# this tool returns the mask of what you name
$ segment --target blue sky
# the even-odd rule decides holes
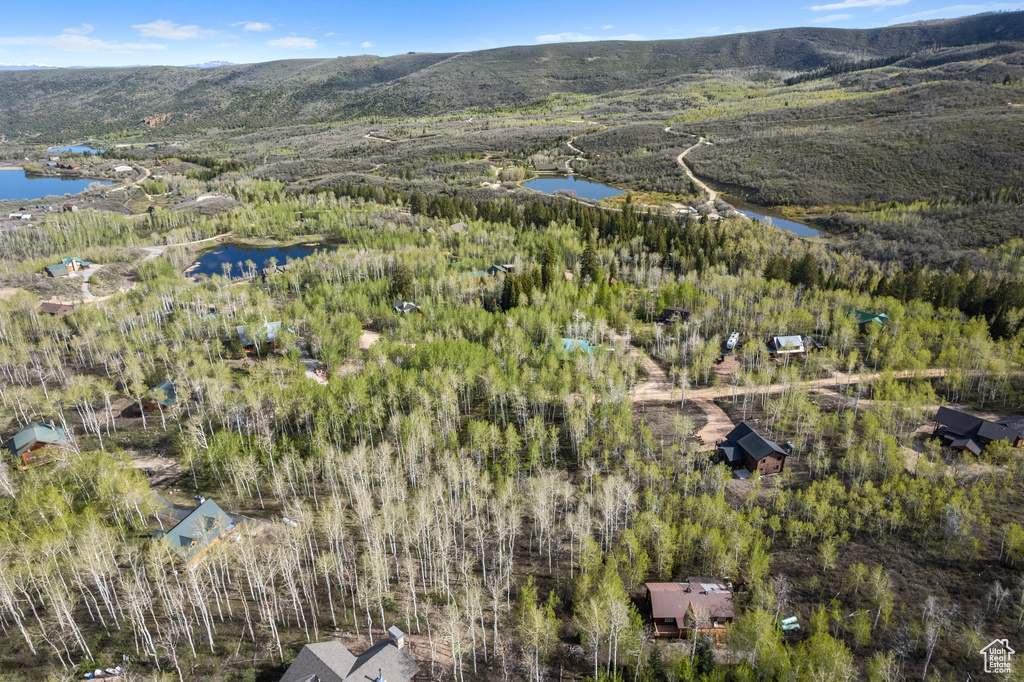
[[[585,3],[524,0],[513,5],[498,2],[439,0],[429,3],[402,3],[386,0],[370,3],[253,0],[236,9],[225,3],[191,0],[151,3],[95,1],[84,3],[63,3],[59,13],[32,3],[8,3],[0,27],[0,63],[62,66],[152,64],[183,65],[218,60],[240,63],[304,57],[332,57],[362,54],[391,55],[412,51],[429,52],[467,51],[501,46],[602,39],[672,39],[801,26],[866,28],[931,19],[1024,8],[1024,2],[952,2],[948,0],[727,0],[712,2],[591,0]]]

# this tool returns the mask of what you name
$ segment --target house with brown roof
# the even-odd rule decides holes
[[[693,633],[713,635],[718,641],[726,626],[736,617],[731,584],[718,579],[702,577],[689,577],[686,582],[668,583],[646,583],[646,595],[650,610],[655,638],[677,638],[690,637]]]
[[[40,302],[40,309],[41,312],[61,318],[73,313],[75,309],[74,305],[51,302]]]

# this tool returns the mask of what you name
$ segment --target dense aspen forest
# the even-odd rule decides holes
[[[982,680],[988,643],[1018,646],[1024,626],[1024,251],[1020,97],[1024,76],[1021,12],[862,31],[798,29],[681,41],[585,43],[440,55],[293,61],[198,70],[166,67],[0,72],[0,167],[7,176],[98,181],[77,194],[0,202],[0,682],[81,680],[296,682],[321,645],[345,645],[347,671],[387,649],[419,671],[390,681],[791,682]],[[538,191],[533,180],[604,183],[600,201],[568,189]],[[96,150],[53,152],[71,136]],[[367,665],[358,680],[385,679],[385,668]],[[1024,680],[1024,664],[1003,678]]]
[[[167,212],[127,220],[95,213],[69,214],[3,238],[9,278],[70,251],[91,262],[130,262],[125,291],[59,318],[40,313],[36,295],[20,290],[0,306],[4,433],[51,420],[70,436],[61,460],[23,470],[6,458],[0,473],[2,680],[53,679],[125,662],[132,679],[277,679],[303,643],[341,635],[366,646],[397,622],[409,635],[413,654],[431,679],[866,679],[960,675],[972,667],[978,645],[1019,625],[1024,589],[1013,566],[1024,558],[1019,453],[1008,445],[960,455],[921,435],[938,403],[955,403],[1005,415],[1021,404],[1019,307],[987,318],[941,293],[945,280],[901,271],[883,275],[872,266],[750,220],[680,220],[641,210],[604,211],[576,205],[448,204],[394,196],[380,204],[345,190],[290,193],[281,185],[229,175],[214,181],[243,205],[214,217]],[[677,643],[655,640],[641,599],[644,583],[691,575],[728,576],[736,586],[737,617],[721,645],[701,636]],[[249,278],[184,277],[192,242],[218,235],[237,240],[312,238],[325,247],[276,274]],[[745,421],[793,449],[783,475],[733,479],[699,435],[708,418],[698,405],[710,390],[734,422]],[[189,505],[197,493],[246,520],[191,570],[177,571],[165,545],[149,539],[167,504]],[[825,348],[804,358],[772,359],[762,339],[793,333],[813,335]],[[138,411],[151,386],[173,380],[180,401],[174,408]],[[859,335],[853,309],[886,312],[890,324]],[[1000,273],[963,267],[956,274],[984,295]],[[715,361],[730,331],[743,332],[725,373]],[[665,305],[692,310],[687,321],[656,323]],[[259,342],[266,320],[286,326],[270,344]],[[781,632],[779,615],[800,617],[801,630]],[[407,315],[392,308],[396,299],[414,301],[419,310]],[[498,278],[482,272],[495,262],[515,266]],[[592,352],[562,346],[565,338],[585,341]],[[894,282],[924,277],[911,294]],[[659,380],[664,391],[644,400],[645,387]],[[236,326],[256,342],[243,349]]]

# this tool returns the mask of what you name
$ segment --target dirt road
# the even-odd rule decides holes
[[[881,378],[883,372],[873,372],[846,376],[841,374],[831,377],[806,381],[795,384],[773,384],[768,387],[744,387],[724,385],[717,387],[693,388],[686,390],[685,400],[691,401],[706,415],[707,422],[697,435],[705,446],[713,446],[722,440],[735,426],[728,416],[714,401],[719,398],[738,396],[750,393],[755,394],[766,392],[771,396],[801,386],[839,394],[836,388]],[[682,396],[674,389],[667,373],[662,366],[646,355],[641,362],[647,378],[635,385],[631,398],[632,402],[657,402],[664,403],[681,401]],[[919,374],[925,377],[932,378],[944,376],[947,370],[935,368],[921,372],[907,371],[894,372],[895,378],[910,378]],[[640,352],[631,345],[628,351],[634,355]],[[861,398],[861,405],[871,402]]]
[[[682,168],[687,176],[693,183],[704,191],[708,196],[710,201],[714,202],[717,198],[719,194],[697,178],[686,164],[683,159],[689,152],[706,143],[705,138],[700,137],[698,142],[685,150],[677,156],[676,161]]]
[[[811,388],[821,387],[840,386],[878,379],[883,376],[883,372],[872,372],[847,376],[842,374],[831,377],[800,382],[796,384],[773,384],[768,387],[735,387],[729,386],[694,388],[686,390],[686,400],[713,400],[720,398],[742,395],[749,393],[760,394],[766,391],[770,395],[781,393],[789,389],[803,386]],[[672,390],[666,390],[661,386],[661,378],[649,376],[648,379],[637,385],[634,394],[634,401],[659,401],[666,402],[679,399],[679,394]],[[934,368],[918,372],[907,370],[895,372],[894,377],[900,379],[911,378],[919,374],[927,379],[945,376],[947,369]]]

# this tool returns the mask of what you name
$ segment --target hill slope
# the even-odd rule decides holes
[[[576,43],[503,48],[458,54],[412,54],[383,58],[364,56],[333,59],[293,60],[207,69],[171,67],[0,72],[0,133],[41,133],[45,136],[98,134],[150,126],[176,133],[211,128],[257,128],[285,123],[340,120],[367,115],[404,116],[523,104],[556,93],[598,94],[649,87],[686,75],[731,68],[763,67],[780,71],[809,71],[837,63],[913,53],[936,46],[1024,40],[1024,13],[1014,12],[868,30],[801,28],[673,41]]]

